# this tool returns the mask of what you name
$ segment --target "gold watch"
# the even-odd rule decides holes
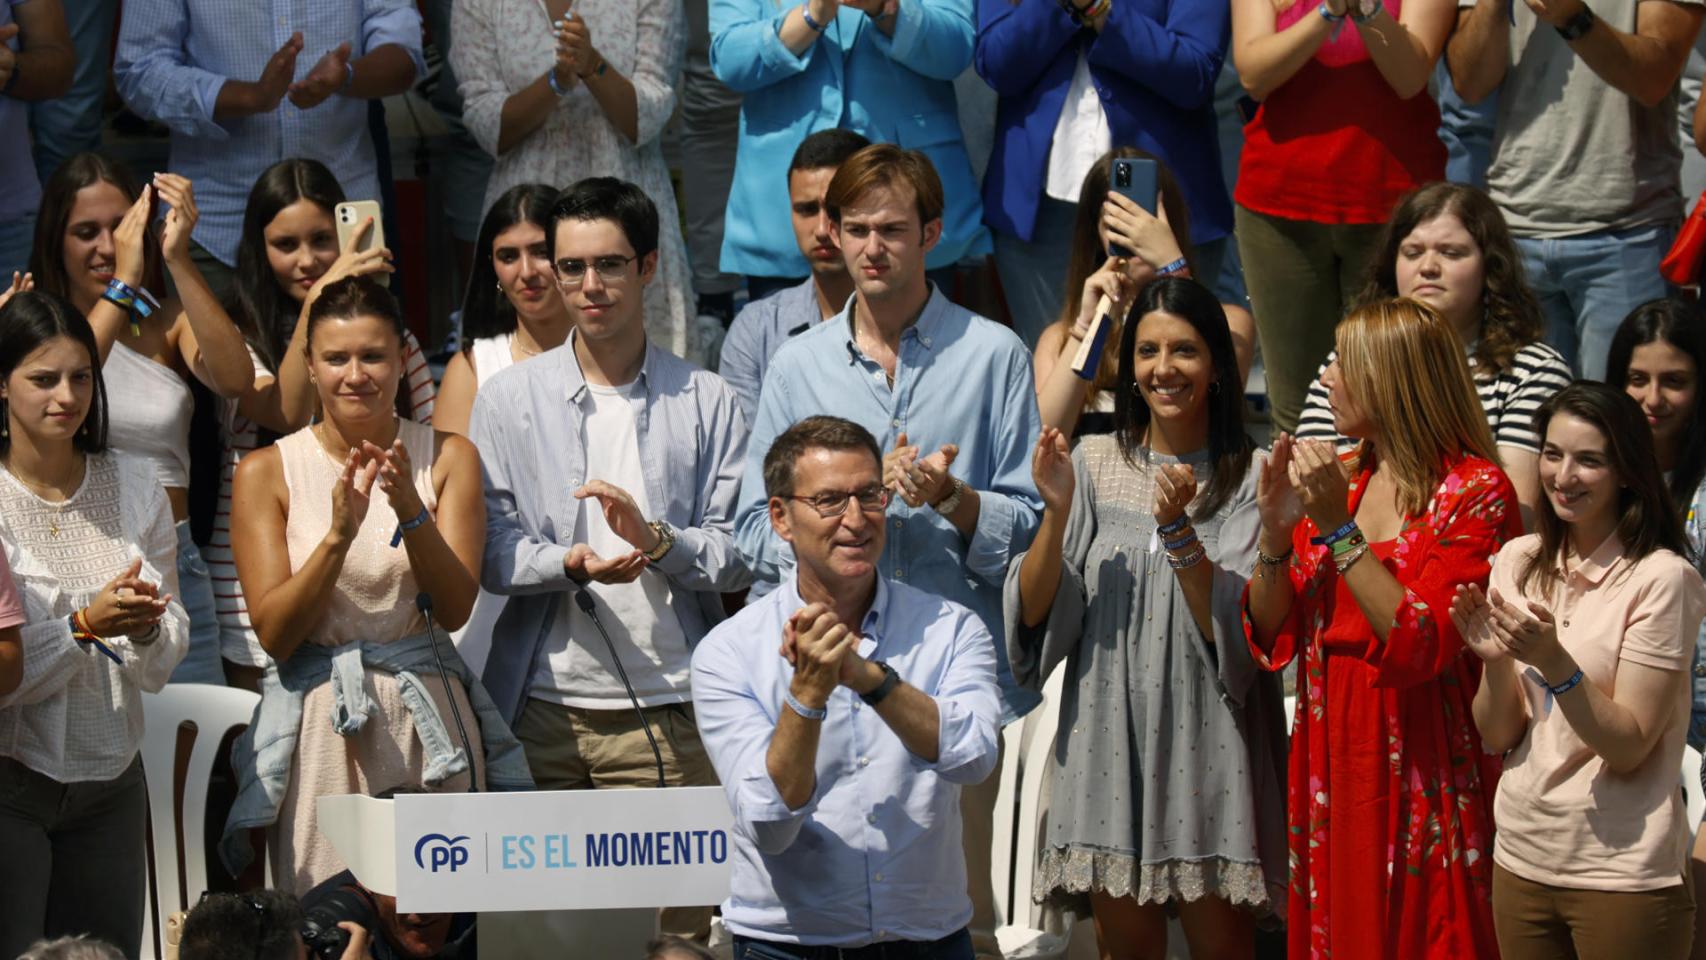
[[[647,526],[660,538],[657,546],[645,554],[649,562],[656,562],[668,553],[675,543],[676,537],[673,529],[666,521],[658,520],[650,522]]]

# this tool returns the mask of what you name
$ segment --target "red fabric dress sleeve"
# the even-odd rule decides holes
[[[1259,669],[1272,672],[1284,669],[1297,655],[1302,627],[1300,623],[1300,613],[1311,606],[1305,600],[1307,586],[1314,573],[1314,564],[1309,558],[1310,539],[1315,529],[1314,524],[1306,519],[1294,528],[1292,557],[1285,564],[1286,574],[1292,582],[1294,597],[1289,611],[1279,626],[1272,647],[1266,651],[1255,641],[1253,624],[1249,611],[1249,581],[1245,585],[1241,608],[1241,616],[1244,632],[1251,655]]]
[[[1424,520],[1411,526],[1388,565],[1406,591],[1386,640],[1372,643],[1366,658],[1377,670],[1377,686],[1404,687],[1434,679],[1463,652],[1463,643],[1449,617],[1449,604],[1459,585],[1488,583],[1492,560],[1505,541],[1521,534],[1515,491],[1501,470],[1486,461],[1474,457],[1457,463],[1446,476]]]

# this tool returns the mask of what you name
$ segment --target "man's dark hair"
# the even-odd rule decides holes
[[[794,494],[794,471],[799,457],[811,449],[824,449],[833,451],[862,450],[869,452],[880,468],[882,461],[882,452],[876,440],[869,431],[855,422],[835,416],[820,415],[806,418],[795,423],[777,437],[765,455],[763,463],[763,478],[767,497],[786,497]]]
[[[297,957],[303,914],[296,898],[276,889],[243,894],[216,894],[205,897],[188,915],[183,926],[179,949],[180,960],[293,960]]]
[[[612,177],[589,177],[578,181],[562,191],[552,206],[549,226],[546,232],[548,251],[554,261],[556,257],[556,225],[565,220],[591,221],[610,220],[618,224],[637,257],[643,258],[658,249],[659,217],[656,206],[649,196],[635,184]]]
[[[832,128],[816,132],[805,138],[793,155],[788,171],[789,175],[797,171],[839,167],[853,155],[871,143],[867,138],[853,131],[837,128]]]
[[[677,935],[665,934],[652,939],[647,945],[644,960],[714,960],[715,955],[696,942]]]

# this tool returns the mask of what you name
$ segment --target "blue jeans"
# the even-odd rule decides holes
[[[9,287],[13,273],[27,271],[33,244],[33,235],[37,218],[36,213],[32,212],[21,217],[11,220],[0,219],[0,286]]]
[[[1529,283],[1540,302],[1546,325],[1545,340],[1562,354],[1579,377],[1603,381],[1610,342],[1622,320],[1639,305],[1668,295],[1669,289],[1658,268],[1676,232],[1676,224],[1654,224],[1623,230],[1556,238],[1515,238]]]
[[[190,534],[190,524],[187,520],[176,524],[179,543],[177,565],[179,581],[178,596],[188,615],[190,632],[187,654],[170,676],[170,682],[224,685],[225,679],[220,653],[219,627],[210,572]]]
[[[30,113],[34,158],[39,177],[44,185],[65,159],[76,153],[97,150],[101,145],[104,101],[114,31],[119,4],[117,0],[62,0],[69,33],[75,52],[76,62],[71,89],[61,97],[31,104]]]

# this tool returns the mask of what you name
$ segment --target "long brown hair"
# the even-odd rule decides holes
[[[1432,307],[1411,299],[1391,299],[1358,306],[1338,326],[1336,340],[1341,376],[1352,397],[1379,427],[1379,442],[1366,440],[1358,447],[1355,462],[1358,467],[1377,459],[1391,466],[1397,488],[1397,509],[1407,517],[1422,513],[1452,462],[1471,454],[1498,464],[1494,442],[1456,331]]]
[[[1632,563],[1664,548],[1686,558],[1689,552],[1677,512],[1659,468],[1651,433],[1640,406],[1621,389],[1600,383],[1578,380],[1549,399],[1534,415],[1535,430],[1544,438],[1552,418],[1560,414],[1576,417],[1594,427],[1605,440],[1607,457],[1620,485],[1617,508],[1619,518],[1615,531]],[[1535,581],[1542,593],[1555,586],[1567,539],[1566,524],[1558,518],[1550,499],[1544,498],[1544,506],[1536,512],[1536,530],[1540,538],[1540,549],[1518,570],[1517,585],[1526,593]]]
[[[1108,257],[1099,233],[1103,205],[1109,192],[1113,160],[1117,158],[1140,158],[1156,160],[1160,201],[1175,239],[1188,263],[1194,268],[1196,256],[1190,243],[1189,210],[1177,181],[1164,162],[1154,155],[1134,147],[1115,147],[1095,162],[1083,178],[1071,239],[1062,308],[1056,323],[1070,329],[1078,313],[1083,286],[1090,275],[1100,269]],[[1116,389],[1119,381],[1116,351],[1104,350],[1086,405],[1091,406],[1100,390]],[[1117,316],[1108,343],[1116,342],[1122,332]]]
[[[1511,369],[1517,351],[1541,338],[1544,327],[1538,302],[1525,279],[1522,262],[1502,213],[1485,193],[1469,185],[1436,181],[1411,190],[1400,199],[1381,234],[1375,257],[1371,258],[1360,298],[1364,303],[1397,297],[1396,264],[1402,242],[1419,226],[1447,213],[1457,218],[1479,248],[1483,264],[1482,316],[1479,337],[1474,350],[1478,375],[1487,380]]]
[[[69,275],[64,262],[64,237],[79,191],[103,181],[116,187],[128,203],[134,203],[140,195],[140,186],[129,170],[121,163],[100,153],[84,152],[75,155],[63,162],[43,188],[34,235],[29,268],[38,289],[69,300],[71,295]],[[151,223],[143,243],[144,269],[142,281],[146,287],[159,291],[160,249]]]

